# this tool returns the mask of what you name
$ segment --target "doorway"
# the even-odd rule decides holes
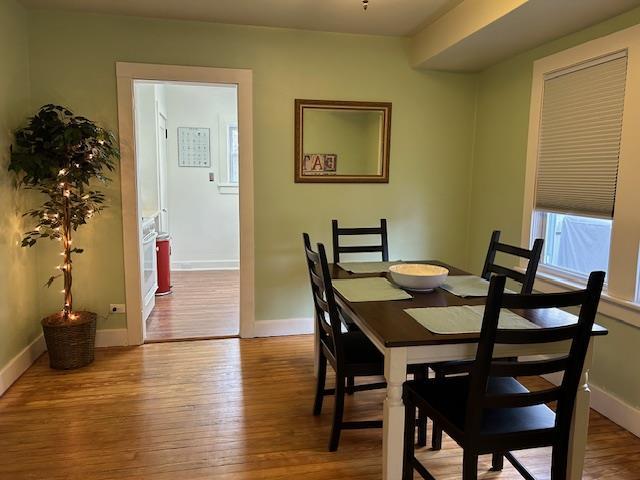
[[[122,153],[121,168],[127,310],[129,344],[140,344],[146,341],[164,341],[235,336],[250,337],[253,331],[253,190],[251,124],[251,71],[241,70],[117,63],[120,137]],[[166,293],[162,287],[162,272],[167,266],[162,259],[154,266],[146,247],[153,235],[160,235],[157,244],[160,250],[163,241],[171,242],[169,266],[171,293],[149,297],[149,288],[155,288],[157,293]],[[154,267],[157,284],[149,287]]]
[[[134,99],[136,154],[140,182],[138,194],[142,204],[142,225],[151,227],[143,233],[143,243],[156,232],[157,280],[152,292],[144,291],[145,342],[238,336],[239,331],[239,207],[237,85],[224,84],[201,84],[136,80],[134,84]],[[145,257],[145,266],[156,259]]]

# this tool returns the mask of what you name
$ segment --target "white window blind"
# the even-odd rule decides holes
[[[541,117],[536,186],[536,208],[542,210],[612,218],[614,209],[623,115],[627,62],[626,51],[563,70],[545,75]]]

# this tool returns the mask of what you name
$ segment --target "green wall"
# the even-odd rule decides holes
[[[13,177],[6,172],[13,129],[21,125],[29,109],[29,79],[27,21],[26,11],[13,0],[1,0],[0,5],[0,65],[2,65],[0,77],[0,206],[0,264],[4,272],[0,277],[0,370],[18,353],[40,334],[39,318],[37,305],[39,289],[36,280],[36,252],[23,249],[17,245],[25,228],[20,213],[25,207],[27,203],[23,194],[15,190]]]
[[[624,28],[640,23],[640,7],[626,13],[602,23],[531,50],[500,63],[482,72],[479,77],[473,175],[470,203],[469,242],[469,267],[476,272],[481,270],[491,231],[500,228],[507,242],[519,244],[521,234],[530,95],[534,60]],[[610,335],[596,342],[592,380],[595,385],[612,392],[631,405],[640,406],[640,385],[636,369],[623,367],[640,364],[640,329],[618,321],[601,316],[597,321],[610,329]]]
[[[252,69],[254,74],[254,132],[256,268],[256,318],[260,320],[311,317],[300,233],[307,230],[315,241],[330,242],[330,220],[337,217],[345,225],[373,225],[383,216],[390,220],[390,256],[405,258],[437,257],[458,264],[466,262],[466,232],[476,80],[474,75],[417,72],[408,66],[405,39],[135,18],[99,15],[33,11],[29,19],[33,108],[47,102],[59,102],[114,129],[117,125],[115,61],[195,65]],[[293,110],[295,98],[377,101],[393,101],[393,115],[390,181],[388,185],[329,185],[295,184],[293,180]],[[117,176],[109,190],[112,207],[76,237],[78,244],[89,247],[73,268],[77,275],[75,298],[79,305],[105,315],[108,304],[124,302],[120,185]],[[39,279],[45,279],[56,260],[41,249]],[[58,307],[59,297],[51,292],[44,293],[43,314]],[[124,327],[124,318],[110,317],[102,321],[102,328]]]
[[[299,234],[308,231],[314,240],[330,243],[330,219],[337,217],[343,224],[368,225],[386,216],[390,223],[390,249],[392,258],[438,258],[479,271],[491,230],[502,228],[505,240],[518,243],[520,239],[532,61],[546,55],[640,22],[640,9],[514,57],[476,75],[421,72],[409,69],[404,39],[84,14],[32,11],[27,22],[23,10],[11,0],[0,3],[0,61],[13,74],[0,77],[0,159],[6,164],[7,134],[26,113],[29,93],[31,110],[50,102],[59,102],[116,130],[117,125],[115,61],[196,65],[252,69],[254,73],[254,136],[256,239],[256,318],[262,320],[311,316]],[[313,185],[293,183],[293,98],[339,99],[393,102],[393,115],[390,183],[386,185]],[[3,211],[0,222],[13,236],[0,244],[0,260],[7,266],[0,318],[0,366],[24,347],[39,333],[37,318],[59,308],[59,294],[39,288],[54,267],[57,253],[53,247],[37,249],[37,256],[13,247],[22,228],[14,210]],[[100,313],[100,328],[124,328],[125,316],[108,316],[108,303],[124,303],[124,288],[119,173],[107,191],[112,207],[76,237],[78,244],[89,248],[76,265],[76,305]],[[639,363],[640,330],[604,316],[600,320],[612,333],[597,343],[593,382],[633,405],[640,405],[640,387],[634,370],[620,367]],[[20,206],[23,202],[3,173],[0,183],[1,204]]]

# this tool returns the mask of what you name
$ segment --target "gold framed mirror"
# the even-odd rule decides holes
[[[389,183],[389,159],[392,103],[382,102],[336,101],[295,99],[295,183]]]

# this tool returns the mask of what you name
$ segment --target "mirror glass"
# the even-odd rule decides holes
[[[388,136],[390,117],[390,104],[378,104],[359,102],[333,102],[298,100],[296,107],[296,182],[388,182]]]

